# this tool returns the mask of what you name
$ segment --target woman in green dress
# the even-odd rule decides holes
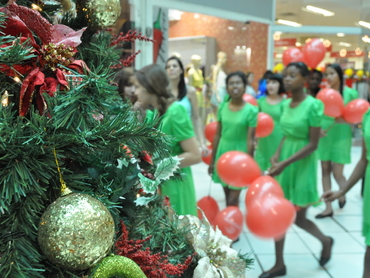
[[[367,278],[370,277],[370,165],[368,162],[370,159],[370,109],[363,117],[362,127],[363,131],[362,151],[362,155],[359,161],[350,177],[346,182],[342,189],[338,191],[329,191],[324,193],[323,196],[324,200],[330,202],[334,200],[343,197],[365,174],[365,182],[363,204],[363,222],[362,233],[365,238],[366,249],[364,261],[364,267],[363,278]]]
[[[172,155],[180,157],[180,167],[184,177],[180,180],[170,180],[161,185],[161,194],[169,197],[170,204],[178,215],[184,215],[188,214],[197,215],[195,189],[190,166],[201,161],[201,157],[198,145],[195,138],[190,118],[185,108],[174,99],[168,89],[169,82],[166,71],[160,65],[152,64],[136,72],[136,77],[137,81],[136,88],[137,102],[134,104],[144,110],[151,111],[148,109],[156,110],[161,118],[160,130],[170,136],[172,140]],[[152,113],[148,113],[147,118]]]
[[[331,173],[341,189],[346,184],[346,179],[343,174],[344,165],[351,162],[350,154],[352,142],[352,126],[346,122],[340,117],[335,119],[335,118],[324,115],[322,123],[322,137],[320,140],[318,149],[319,157],[321,161],[323,191],[325,192],[331,190]],[[331,88],[337,90],[343,97],[344,105],[358,97],[358,92],[355,90],[348,87],[344,87],[343,73],[339,64],[331,64],[326,67],[325,74],[327,80]],[[324,211],[316,216],[317,219],[333,216],[332,206],[330,202],[326,202],[326,207]],[[345,204],[345,197],[341,197],[339,200],[339,207],[342,208]]]
[[[269,136],[257,139],[257,145],[255,157],[256,161],[259,165],[262,171],[265,171],[271,167],[270,159],[275,153],[283,137],[280,125],[281,109],[283,104],[285,100],[282,95],[285,91],[283,84],[283,80],[282,75],[278,74],[273,74],[267,78],[267,91],[266,96],[258,99],[259,111],[267,114],[271,116],[274,122],[274,128],[272,132]]]
[[[229,151],[241,151],[249,154],[253,156],[254,150],[254,146],[253,142],[254,138],[255,128],[257,124],[257,120],[258,108],[248,103],[243,100],[243,95],[245,92],[247,81],[245,74],[241,71],[237,71],[229,74],[226,79],[226,86],[229,97],[228,101],[225,101],[220,104],[217,114],[218,124],[216,134],[214,138],[212,149],[212,157],[209,168],[209,173],[212,177],[213,181],[217,183],[221,183],[223,187],[226,199],[226,206],[238,206],[239,202],[239,196],[242,188],[238,188],[227,185],[219,178],[217,171],[215,167],[220,156]]]
[[[287,91],[291,92],[292,98],[287,100],[283,105],[280,123],[282,131],[284,136],[278,149],[271,161],[272,165],[268,175],[275,176],[284,191],[285,198],[291,201],[297,208],[295,224],[315,237],[321,242],[323,247],[319,264],[323,267],[330,259],[333,242],[332,238],[323,234],[314,223],[306,218],[306,214],[307,210],[310,205],[319,201],[319,196],[317,190],[317,164],[318,160],[315,151],[318,145],[320,135],[321,123],[323,112],[323,106],[322,102],[305,93],[305,84],[310,73],[306,65],[301,62],[295,62],[288,65],[284,73],[284,86]],[[275,241],[276,264],[269,270],[260,275],[260,278],[270,278],[287,274],[283,256],[284,237]]]

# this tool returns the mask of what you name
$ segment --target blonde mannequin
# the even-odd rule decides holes
[[[212,77],[212,99],[211,101],[213,109],[215,114],[217,114],[217,110],[220,103],[223,101],[226,94],[226,76],[227,76],[224,70],[224,65],[226,64],[227,58],[227,54],[224,52],[220,51],[217,55],[217,61],[216,65],[213,66]]]
[[[196,89],[196,93],[198,101],[199,113],[201,120],[202,123],[204,123],[206,118],[205,99],[203,93],[203,91],[204,79],[202,70],[200,69],[201,61],[201,57],[198,55],[192,55],[191,58],[191,66],[187,73],[188,81],[188,86],[192,86]]]

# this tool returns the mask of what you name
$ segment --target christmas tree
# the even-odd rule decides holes
[[[122,100],[113,81],[116,69],[131,64],[138,52],[121,61],[121,43],[148,39],[134,32],[115,36],[107,31],[119,15],[120,4],[119,0],[46,3],[29,1],[2,3],[0,10],[0,35],[2,42],[0,53],[0,75],[2,104],[0,110],[0,277],[33,277],[195,277],[200,265],[206,268],[211,265],[217,276],[218,268],[230,271],[236,277],[242,277],[246,263],[230,248],[230,241],[210,227],[206,219],[200,220],[195,217],[179,217],[169,208],[167,200],[158,195],[157,190],[161,182],[170,178],[176,178],[177,158],[171,156],[170,139],[156,128],[160,120],[143,123],[129,105]]]

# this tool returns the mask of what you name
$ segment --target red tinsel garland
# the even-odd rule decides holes
[[[128,240],[128,232],[125,225],[121,220],[121,225],[122,233],[121,237],[116,241],[115,245],[117,254],[123,256],[127,257],[131,259],[137,263],[147,277],[152,278],[165,278],[169,275],[173,275],[180,276],[189,266],[192,260],[192,256],[189,256],[183,264],[174,265],[168,262],[167,256],[160,253],[152,254],[150,248],[146,248],[146,249],[142,251],[143,243],[149,240],[152,237],[150,236],[142,240]]]

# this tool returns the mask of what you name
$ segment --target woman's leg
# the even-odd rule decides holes
[[[331,178],[332,166],[332,162],[330,161],[321,161],[322,174],[322,178],[323,190],[325,192],[330,190],[331,188]],[[333,211],[332,208],[331,202],[326,202],[326,209],[321,213],[316,216],[316,218],[322,218],[332,214]]]
[[[339,186],[340,189],[344,189],[344,188],[346,184],[346,179],[343,174],[344,164],[333,163],[332,169],[334,177]],[[338,199],[342,207],[344,206],[345,198],[345,196],[342,197]]]
[[[369,278],[370,276],[370,247],[368,246],[367,246],[364,259],[364,269],[363,278]]]
[[[259,276],[260,278],[269,277],[267,274],[283,271],[284,271],[284,274],[281,275],[285,275],[285,265],[283,255],[284,244],[285,240],[285,235],[284,237],[277,241],[275,241],[275,253],[276,261],[274,266],[269,270],[263,273]]]
[[[297,226],[311,234],[311,235],[315,237],[322,243],[323,247],[322,251],[321,258],[329,259],[331,255],[331,253],[333,242],[331,237],[327,236],[324,235],[318,228],[315,223],[308,219],[306,217],[307,208],[300,208],[300,209],[297,213],[295,223]]]
[[[237,190],[229,189],[228,187],[228,194],[226,196],[226,206],[234,206],[238,207],[239,205],[239,198],[241,190]]]

